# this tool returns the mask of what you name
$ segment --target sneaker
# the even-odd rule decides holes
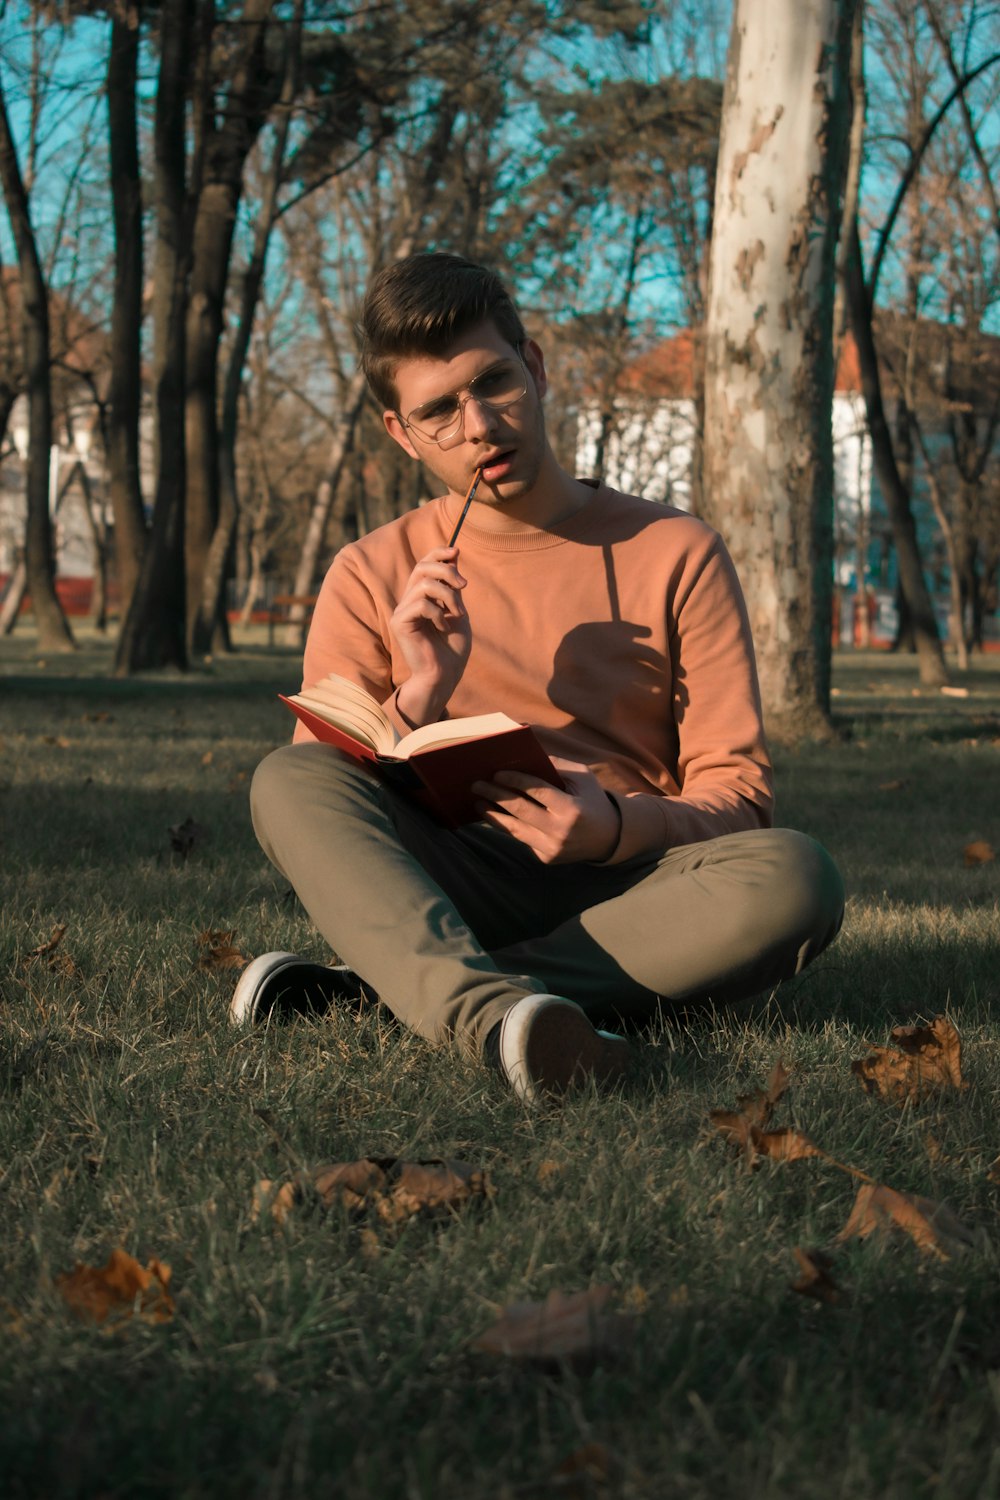
[[[546,1094],[558,1094],[593,1077],[598,1086],[611,1086],[622,1078],[631,1052],[627,1042],[617,1035],[594,1028],[578,1004],[557,996],[544,994],[526,996],[511,1007],[500,1021],[497,1048],[498,1062],[516,1094],[527,1103],[533,1103]]]
[[[244,969],[236,986],[229,1008],[229,1019],[233,1025],[247,1025],[267,1019],[273,1011],[286,1015],[323,1011],[338,1003],[358,1004],[367,997],[360,977],[345,965],[329,966],[313,963],[287,952],[269,952],[257,957]]]

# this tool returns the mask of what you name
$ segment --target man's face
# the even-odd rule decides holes
[[[467,397],[470,383],[507,362],[517,361],[517,350],[507,343],[489,319],[459,337],[443,356],[404,358],[394,371],[399,410],[383,413],[387,431],[411,456],[422,461],[432,474],[454,494],[465,494],[478,467],[483,466],[482,480],[476,498],[480,504],[505,506],[529,494],[537,481],[547,449],[541,400],[547,385],[541,352],[533,341],[526,341],[521,352],[528,385],[523,396],[503,410],[494,410],[473,397],[464,403],[461,426],[455,436],[439,444],[399,420],[420,409],[430,409],[439,398],[451,396]]]

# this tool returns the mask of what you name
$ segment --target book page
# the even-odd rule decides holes
[[[290,696],[290,701],[299,703],[317,715],[380,753],[390,754],[398,737],[378,702],[362,689],[344,679],[324,679],[324,680]]]
[[[502,713],[494,713],[450,720],[424,726],[405,735],[395,747],[395,755],[403,760],[418,752],[428,750],[440,745],[479,739],[522,727],[519,722]]]

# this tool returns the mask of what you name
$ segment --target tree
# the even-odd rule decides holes
[[[112,9],[107,73],[108,133],[110,152],[110,179],[115,245],[115,264],[110,336],[110,381],[106,435],[111,506],[114,517],[116,568],[122,618],[126,617],[142,562],[146,531],[139,471],[139,432],[141,401],[141,341],[143,278],[142,196],[136,111],[141,9],[141,0]]]
[[[116,653],[116,672],[121,675],[146,668],[187,667],[184,550],[184,509],[186,478],[184,429],[185,333],[190,236],[186,213],[185,109],[187,92],[186,50],[193,17],[193,0],[163,0],[161,11],[161,54],[157,86],[154,134],[154,196],[156,215],[153,305],[154,338],[153,377],[156,418],[156,489],[151,527],[145,545],[140,572],[123,622]]]
[[[706,351],[705,514],[725,536],[744,585],[757,652],[766,721],[773,735],[792,738],[828,735],[832,605],[832,439],[834,268],[850,120],[849,62],[854,0],[736,0],[724,96],[711,255]]]
[[[72,651],[76,645],[55,591],[55,562],[50,514],[50,457],[52,442],[52,397],[49,340],[48,290],[42,270],[26,190],[11,129],[3,83],[0,74],[0,178],[18,257],[23,348],[29,409],[29,443],[27,483],[26,580],[38,626],[39,646],[46,651]]]

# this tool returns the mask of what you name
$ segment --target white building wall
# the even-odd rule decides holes
[[[691,477],[696,429],[694,402],[687,399],[660,401],[643,398],[619,401],[616,406],[615,425],[608,442],[603,477],[612,488],[689,510],[691,505]],[[577,473],[582,477],[595,473],[601,414],[594,408],[581,412],[577,450]]]

